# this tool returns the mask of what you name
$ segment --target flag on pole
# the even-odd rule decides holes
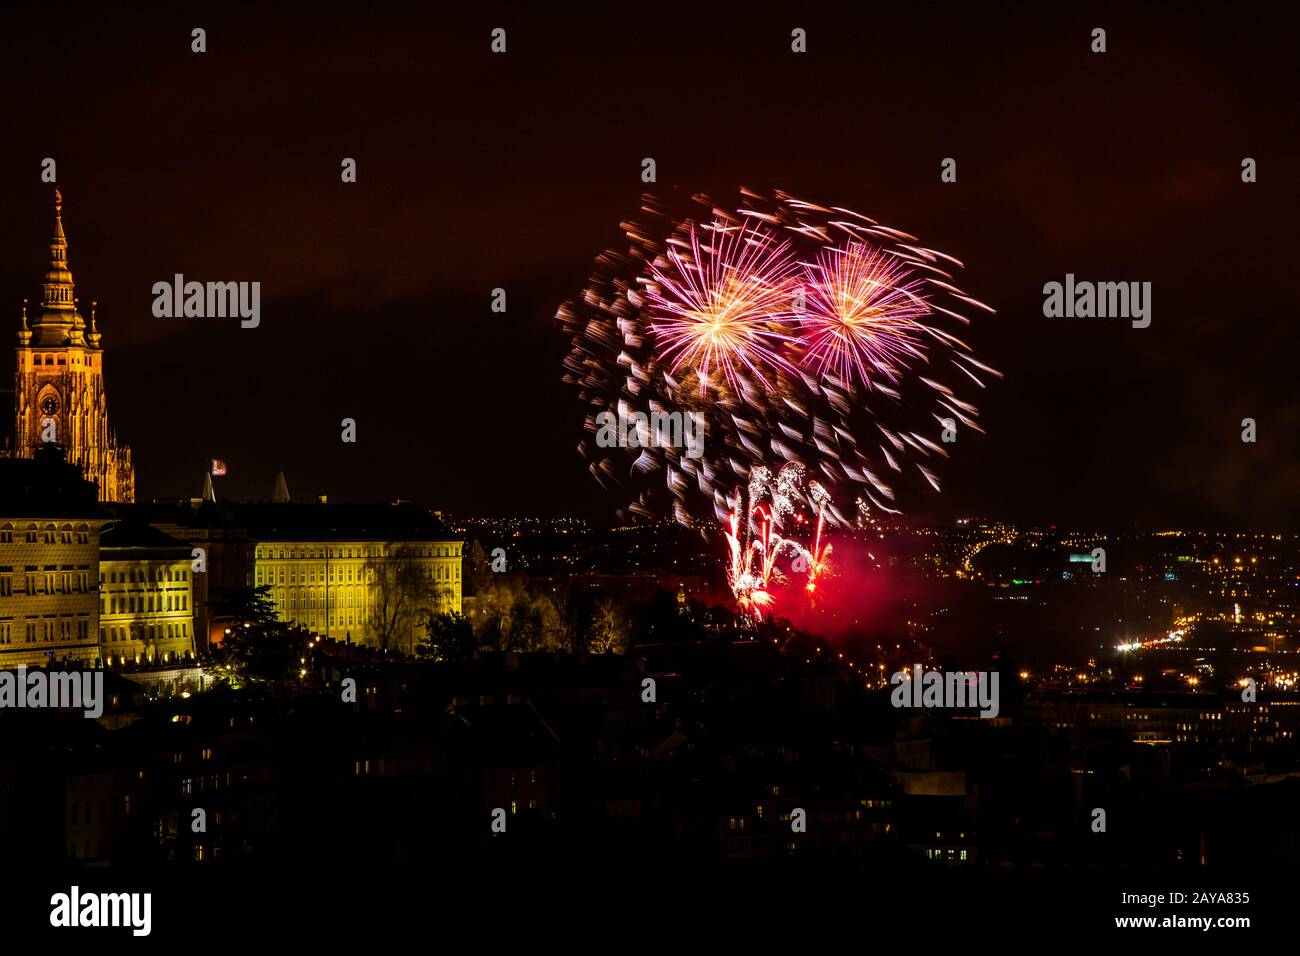
[[[227,472],[227,468],[226,464],[223,460],[213,459],[212,462],[210,475],[215,476],[225,476]]]

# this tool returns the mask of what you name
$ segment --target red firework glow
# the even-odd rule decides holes
[[[804,491],[804,469],[796,463],[786,463],[773,481],[769,471],[761,466],[753,471],[745,500],[737,494],[736,505],[723,526],[729,557],[727,572],[728,583],[742,615],[757,621],[775,605],[771,585],[786,578],[776,563],[781,554],[792,556],[791,571],[808,574],[805,589],[810,597],[816,589],[817,577],[828,573],[831,546],[823,543],[825,509],[830,496],[820,484],[810,481]],[[785,523],[804,525],[803,506],[806,502],[817,509],[816,529],[811,549],[779,531]]]

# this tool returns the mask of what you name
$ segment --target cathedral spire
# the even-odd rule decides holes
[[[21,347],[27,345],[30,341],[32,334],[28,325],[28,318],[27,311],[28,299],[24,298],[23,300],[21,318],[21,325],[18,334],[18,343]]]
[[[273,503],[289,503],[291,499],[288,491],[287,484],[283,470],[281,469],[277,471],[272,499]]]
[[[25,299],[18,339],[17,369],[14,392],[15,426],[14,457],[32,457],[49,443],[47,421],[56,422],[54,436],[67,453],[67,459],[96,484],[99,501],[128,502],[134,501],[134,471],[129,447],[119,442],[107,418],[100,339],[93,302],[89,325],[79,313],[73,280],[68,264],[68,242],[62,220],[62,193],[54,190],[54,227],[39,305],[29,317]]]
[[[43,287],[44,291],[42,302],[43,308],[72,311],[74,306],[74,289],[73,278],[68,267],[67,252],[68,245],[61,218],[62,202],[61,192],[56,187],[55,194],[55,233],[50,242],[50,258]]]
[[[54,235],[50,242],[50,258],[44,278],[41,308],[29,326],[33,334],[31,344],[36,347],[85,346],[85,322],[78,313],[73,278],[68,266],[67,241],[62,222],[62,196],[60,190],[55,189],[55,224]]]
[[[97,329],[95,314],[97,304],[97,300],[91,300],[91,310],[90,329],[86,336],[89,345],[93,348],[98,347],[100,342],[101,336]]]

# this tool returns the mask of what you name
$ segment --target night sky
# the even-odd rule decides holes
[[[699,4],[551,17],[486,2],[455,19],[424,9],[290,15],[218,3],[192,13],[59,6],[8,13],[1,33],[0,308],[15,331],[22,297],[38,301],[52,222],[52,188],[39,180],[41,159],[55,157],[81,311],[95,298],[105,345],[110,421],[134,450],[140,499],[196,496],[209,457],[229,462],[219,496],[268,499],[280,465],[296,498],[328,493],[333,501],[413,498],[457,514],[611,514],[623,501],[598,489],[577,459],[582,410],[560,377],[567,341],[552,318],[558,303],[580,291],[597,254],[616,241],[645,189],[733,201],[741,184],[857,209],[965,262],[958,284],[999,311],[970,332],[977,356],[1006,373],[979,400],[987,436],[963,438],[942,474],[946,492],[913,505],[926,517],[977,514],[1062,524],[1300,526],[1296,304],[1300,164],[1296,46],[1300,16],[1205,5],[1177,18],[1094,4],[1087,14],[975,12],[929,4],[735,6],[714,15]],[[1153,325],[1135,330],[1124,319],[1044,319],[1042,285],[1070,272],[1081,279],[1153,282]],[[154,319],[151,286],[180,272],[190,279],[262,282],[262,327],[244,331],[234,319]],[[508,54],[489,53],[489,31],[507,28]],[[808,30],[808,54],[790,53],[791,28]],[[358,160],[358,184],[340,183],[342,157]],[[358,420],[358,444],[340,442],[341,418]],[[1090,53],[1090,30],[1107,28],[1108,53]],[[641,183],[640,160],[657,159],[659,184]],[[941,158],[957,158],[958,183],[940,182]],[[189,52],[194,26],[208,30],[208,53]],[[507,288],[508,313],[488,310],[495,286]],[[1259,442],[1242,444],[1240,421],[1257,419]],[[1257,159],[1259,182],[1242,184],[1241,160]]]

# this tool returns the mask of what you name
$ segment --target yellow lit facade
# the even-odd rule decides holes
[[[99,634],[101,655],[106,665],[178,662],[194,655],[194,619],[190,549],[187,545],[151,528],[133,528],[121,524],[104,532],[101,539],[99,570],[100,580]]]
[[[323,541],[269,540],[256,544],[254,582],[258,586],[267,585],[282,620],[295,623],[327,637],[377,646],[381,641],[373,623],[383,601],[373,570],[377,563],[402,560],[407,556],[424,581],[431,598],[429,604],[436,612],[462,612],[462,543],[457,540],[376,541],[364,540]],[[410,638],[405,633],[396,637],[395,648],[404,649]]]
[[[76,666],[92,665],[99,661],[97,601],[96,597],[99,520],[74,520],[6,519],[0,504],[0,669],[68,662]]]

